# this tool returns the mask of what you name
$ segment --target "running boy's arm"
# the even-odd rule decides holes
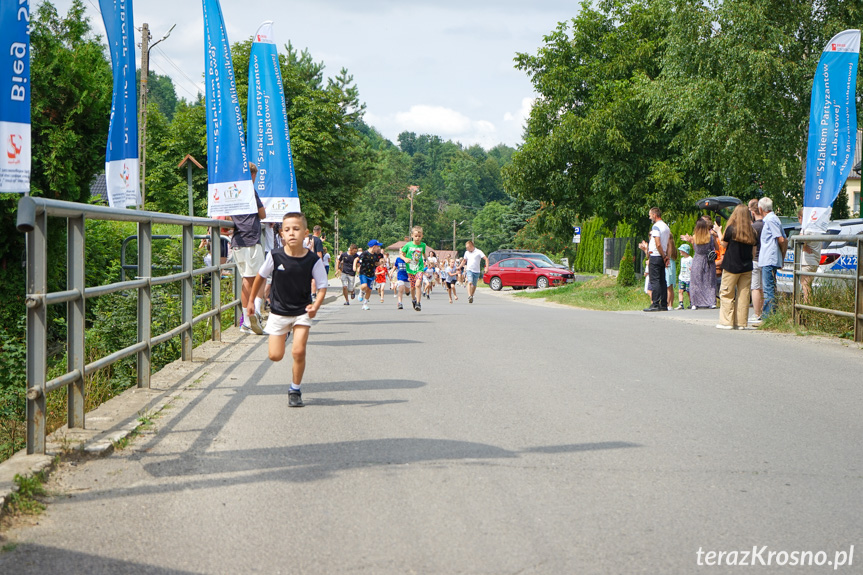
[[[265,283],[266,279],[260,275],[256,275],[252,287],[251,294],[257,294],[263,285]],[[254,298],[249,297],[249,304],[247,310],[249,316],[254,316],[255,314]]]
[[[315,281],[317,286],[325,286],[319,288],[316,293],[316,297],[314,302],[306,306],[306,310],[310,318],[314,318],[318,310],[323,303],[327,289],[328,279],[323,261],[319,259],[315,264],[312,270],[312,277]],[[258,278],[255,279],[256,283]]]

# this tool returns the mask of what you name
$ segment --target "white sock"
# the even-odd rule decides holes
[[[300,386],[295,385],[292,381],[290,388],[293,391],[300,390]]]
[[[261,313],[261,309],[263,304],[263,299],[258,297],[256,297],[254,301],[255,312],[259,314]]]
[[[245,308],[243,311],[243,323],[242,325],[248,326],[250,325],[248,312]]]

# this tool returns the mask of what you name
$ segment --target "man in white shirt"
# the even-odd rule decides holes
[[[670,234],[670,229],[661,218],[661,210],[657,207],[652,207],[649,212],[649,216],[653,224],[648,245],[649,251],[649,279],[652,292],[652,302],[650,307],[644,309],[645,312],[668,311],[667,286],[665,274],[665,269],[669,264],[669,259],[667,251]]]
[[[481,260],[485,260],[485,268],[488,269],[489,265],[489,261],[486,255],[482,251],[475,247],[474,243],[469,239],[465,245],[466,249],[462,266],[465,272],[469,297],[468,302],[473,304],[474,294],[478,281],[481,276]]]

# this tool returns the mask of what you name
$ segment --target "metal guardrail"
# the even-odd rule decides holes
[[[27,234],[26,246],[27,288],[26,378],[27,382],[27,454],[45,453],[46,421],[46,394],[64,387],[68,388],[68,428],[81,428],[85,426],[84,404],[86,376],[127,357],[137,354],[137,384],[139,388],[150,388],[151,348],[178,336],[182,337],[181,356],[184,361],[192,360],[193,326],[212,317],[212,339],[221,341],[221,314],[235,307],[235,322],[239,311],[241,285],[238,274],[234,272],[234,300],[222,307],[220,277],[223,269],[234,269],[236,265],[232,263],[193,269],[193,225],[211,227],[212,262],[220,262],[220,227],[233,227],[233,222],[220,220],[98,206],[26,196],[18,200],[17,229]],[[93,287],[85,286],[85,219],[137,222],[138,226],[138,270],[152,270],[152,225],[156,223],[182,226],[182,264],[180,273],[157,277],[141,276],[131,280]],[[86,299],[132,289],[138,290],[137,343],[85,365],[85,305]],[[47,228],[49,216],[67,219],[67,290],[49,293],[47,286]],[[67,373],[47,382],[47,305],[67,304]],[[154,336],[151,332],[152,286],[181,281],[181,324],[168,332]],[[211,310],[193,318],[193,278],[209,273],[211,277]]]
[[[821,235],[800,235],[789,237],[789,242],[794,252],[794,261],[792,275],[793,286],[792,291],[792,300],[793,320],[795,325],[800,325],[800,311],[804,310],[822,313],[852,319],[854,323],[854,342],[863,342],[863,273],[861,273],[861,263],[863,259],[863,236],[847,236],[823,234]],[[857,245],[857,267],[850,274],[806,272],[800,269],[803,244],[808,242],[845,242]],[[848,311],[828,309],[799,303],[801,288],[799,278],[812,276],[823,279],[853,281],[855,294],[854,310]]]

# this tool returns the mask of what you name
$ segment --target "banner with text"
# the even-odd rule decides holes
[[[99,0],[111,56],[113,75],[113,94],[105,166],[108,201],[111,207],[121,207],[136,206],[141,203],[140,193],[135,47],[132,0]]]
[[[247,148],[258,169],[254,186],[267,211],[266,222],[281,222],[285,213],[301,211],[291,149],[285,98],[277,48],[273,38],[272,22],[265,22],[259,28],[254,38],[250,52],[247,121]]]
[[[242,115],[237,92],[229,44],[219,0],[203,0],[205,47],[205,71],[208,155],[208,216],[239,215],[257,213],[257,205],[249,168]]]
[[[0,134],[0,144],[5,152],[0,159],[0,192],[28,193],[30,188],[31,154],[30,75],[29,0],[3,0],[0,4]]]
[[[857,124],[856,111],[856,82],[861,35],[859,30],[846,30],[834,36],[826,46],[818,64],[813,84],[810,115],[804,196],[803,232],[823,233],[829,224],[832,206],[851,170],[855,154]]]

